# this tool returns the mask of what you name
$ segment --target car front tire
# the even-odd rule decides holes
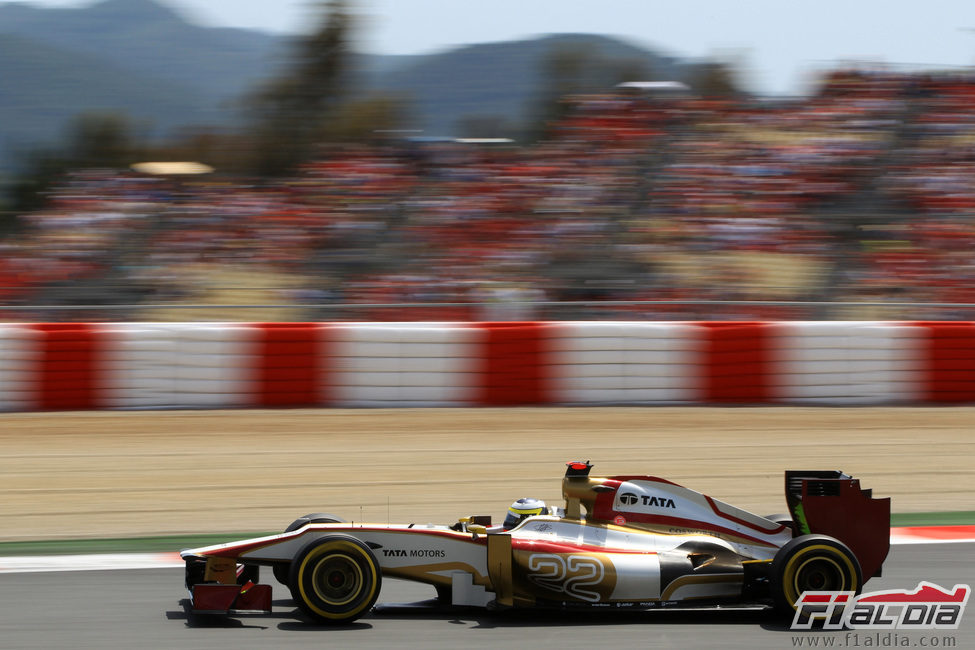
[[[378,563],[372,551],[366,544],[351,536],[337,534],[314,540],[304,547],[291,564],[289,586],[293,599],[302,611],[316,621],[328,624],[340,624],[352,622],[370,610],[377,600],[381,588],[382,576]]]
[[[287,526],[284,532],[292,532],[312,523],[346,523],[346,520],[329,513],[312,513],[300,517]],[[281,584],[285,586],[289,586],[290,567],[290,563],[277,563],[272,568],[272,572],[276,580]]]

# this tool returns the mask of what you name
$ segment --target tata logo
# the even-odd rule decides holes
[[[402,549],[394,549],[382,548],[384,557],[407,557],[416,558],[445,557],[445,551],[442,549],[410,549],[409,551]]]
[[[665,497],[650,496],[644,495],[642,498],[642,504],[646,506],[651,506],[655,507],[668,508],[672,509],[676,507],[673,499]]]
[[[676,506],[674,500],[668,497],[645,495],[638,495],[631,493],[626,493],[619,495],[620,504],[632,506],[640,502],[643,506],[674,509]]]

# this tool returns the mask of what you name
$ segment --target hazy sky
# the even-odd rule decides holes
[[[460,44],[497,41],[550,33],[581,32],[615,35],[675,56],[732,58],[743,63],[743,79],[753,90],[779,92],[801,90],[811,71],[838,61],[859,60],[947,67],[973,65],[975,58],[975,4],[972,0],[746,0],[737,3],[725,0],[535,0],[358,0],[357,4],[364,17],[362,50],[380,53],[424,53]],[[310,3],[306,0],[161,0],[197,23],[291,33],[301,31],[308,23]],[[83,6],[93,0],[32,0],[33,4],[53,6]]]

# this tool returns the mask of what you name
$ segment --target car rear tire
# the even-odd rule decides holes
[[[346,523],[346,520],[329,513],[312,513],[300,517],[292,522],[285,530],[285,532],[291,532],[297,530],[310,523]],[[281,584],[285,586],[289,586],[290,563],[277,563],[272,568],[272,572],[276,580]]]
[[[765,515],[764,518],[773,521],[778,524],[782,525],[792,531],[794,537],[796,534],[796,527],[792,517],[788,514],[774,514],[770,515]]]
[[[824,535],[813,534],[796,537],[780,548],[772,562],[772,595],[776,610],[784,614],[793,615],[797,609],[795,605],[803,591],[846,591],[859,593],[863,582],[861,569],[858,560],[849,548],[837,539]]]
[[[352,622],[370,610],[375,603],[381,589],[382,575],[377,561],[372,551],[366,544],[351,536],[337,534],[314,540],[306,545],[292,562],[289,579],[289,585],[294,601],[303,612],[316,621],[328,624],[342,624]]]

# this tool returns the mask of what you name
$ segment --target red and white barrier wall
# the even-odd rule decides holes
[[[975,322],[533,322],[525,323],[225,323],[0,324],[0,411],[118,408],[209,408],[295,406],[496,406],[530,404],[886,404],[975,402]]]

